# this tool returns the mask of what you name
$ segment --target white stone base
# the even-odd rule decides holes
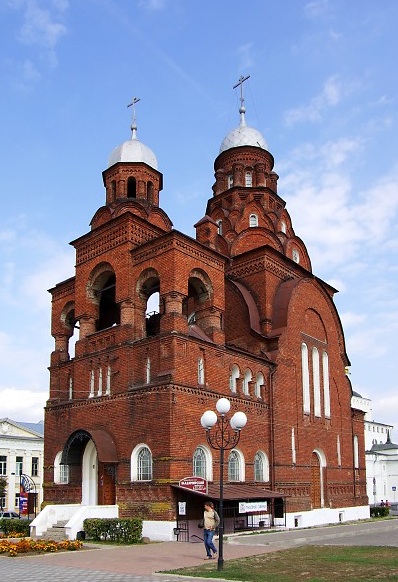
[[[370,506],[365,506],[336,508],[330,509],[331,508],[316,509],[309,511],[286,513],[286,524],[284,519],[275,520],[275,526],[285,526],[290,529],[314,527],[317,526],[366,519],[370,517]]]

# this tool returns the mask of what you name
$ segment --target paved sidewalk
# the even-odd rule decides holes
[[[158,572],[202,564],[205,554],[203,543],[164,542],[135,546],[108,546],[85,543],[86,549],[76,552],[70,552],[13,558],[0,556],[0,582],[50,582],[72,580],[76,582],[175,582],[189,579],[166,574],[162,575]],[[398,547],[398,519],[375,522],[361,522],[309,529],[234,536],[227,536],[224,545],[224,560],[267,553],[301,545],[313,544],[322,545],[330,544],[349,545],[388,545]],[[214,569],[217,570],[217,560],[214,560]]]

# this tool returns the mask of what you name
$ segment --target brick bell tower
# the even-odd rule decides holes
[[[247,125],[241,78],[240,124],[223,139],[215,164],[215,184],[204,217],[196,223],[196,240],[173,229],[171,221],[158,204],[163,181],[154,152],[138,140],[134,98],[131,138],[112,151],[103,178],[106,202],[92,217],[90,231],[71,243],[76,251],[75,276],[52,287],[52,332],[55,342],[50,368],[50,393],[45,412],[45,461],[44,498],[47,503],[116,507],[120,517],[142,516],[145,534],[154,539],[172,539],[177,519],[178,481],[192,475],[204,477],[215,492],[219,476],[218,457],[209,447],[199,421],[205,409],[213,409],[221,395],[231,399],[232,409],[245,411],[249,423],[242,433],[238,450],[230,452],[226,488],[231,487],[230,511],[233,529],[239,499],[271,499],[270,523],[292,526],[341,521],[342,514],[351,519],[365,516],[366,496],[363,415],[351,409],[351,388],[344,371],[348,362],[341,325],[333,300],[334,289],[314,275],[304,242],[296,236],[284,202],[278,194],[274,160],[261,133]],[[202,498],[187,497],[187,530],[196,525],[202,509]],[[277,497],[288,498],[288,504],[275,510]],[[72,338],[77,328],[79,334],[73,355]]]

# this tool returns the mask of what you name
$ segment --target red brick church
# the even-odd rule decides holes
[[[225,531],[275,524],[300,527],[367,517],[363,413],[351,407],[352,390],[345,371],[349,364],[340,319],[332,298],[336,290],[313,274],[306,246],[296,234],[284,201],[278,194],[274,160],[261,133],[246,124],[244,100],[241,95],[240,124],[224,138],[214,163],[215,183],[203,217],[196,222],[196,239],[173,229],[171,220],[159,205],[162,179],[154,152],[138,139],[134,114],[131,138],[112,151],[103,176],[105,203],[93,215],[89,231],[71,243],[76,251],[75,275],[52,288],[52,334],[55,340],[50,369],[50,392],[45,411],[45,457],[44,500],[50,504],[114,508],[119,517],[142,516],[145,534],[154,539],[173,539],[173,528],[178,525],[190,535],[203,509],[203,494],[180,487],[180,481],[192,475],[206,480],[208,497],[218,504],[219,454],[209,446],[199,418],[223,396],[231,401],[231,412],[243,411],[249,419],[237,446],[225,455]],[[265,501],[266,515],[239,513],[239,502]],[[71,347],[74,330],[79,329],[74,354]]]

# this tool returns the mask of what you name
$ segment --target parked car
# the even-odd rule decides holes
[[[8,511],[10,512],[0,512],[0,520],[1,518],[14,519],[18,519],[20,518],[19,514],[13,511]]]

